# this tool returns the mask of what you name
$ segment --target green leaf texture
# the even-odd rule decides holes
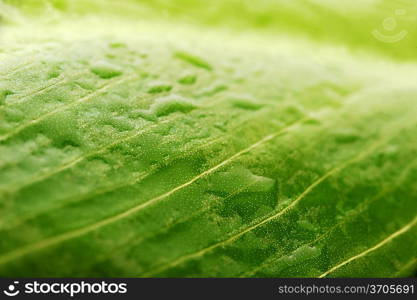
[[[8,1],[0,2],[0,12],[3,16],[0,35],[0,276],[209,277],[394,277],[414,275],[417,267],[417,68],[412,34],[401,44],[389,46],[373,39],[369,19],[361,30],[355,9],[379,22],[391,11],[386,1],[361,1],[359,6],[347,5],[339,7],[333,1],[293,1],[285,6],[283,1],[260,1],[258,9],[248,9],[249,1],[210,1],[205,10],[201,1],[168,1],[93,1]],[[329,29],[319,34],[307,30],[307,26],[316,19]],[[356,24],[346,33],[345,24]]]

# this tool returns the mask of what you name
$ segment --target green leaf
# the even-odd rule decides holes
[[[413,62],[415,53],[406,40],[393,48],[379,45],[375,40],[364,42],[371,22],[360,31],[354,12],[372,12],[372,19],[384,18],[389,11],[367,2],[358,8],[348,6],[345,18],[341,18],[331,2],[303,1],[271,10],[274,1],[264,1],[259,11],[249,7],[249,1],[212,1],[204,11],[198,1],[171,1],[172,5],[151,1],[122,1],[117,5],[110,1],[33,1],[5,1],[0,4],[5,15],[0,43],[0,276],[205,277],[397,277],[415,274],[417,263],[417,142],[416,66]],[[302,22],[306,18],[305,3],[318,8],[307,18],[330,16],[320,22],[331,28],[315,38]],[[356,25],[349,36],[335,36],[344,29],[342,19]],[[164,19],[156,12],[165,9],[169,14]]]

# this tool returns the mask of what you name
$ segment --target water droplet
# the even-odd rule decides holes
[[[321,125],[321,121],[317,119],[313,118],[311,119],[309,119],[303,122],[304,124],[309,125]]]
[[[302,246],[293,252],[289,257],[292,261],[294,263],[300,263],[302,262],[318,256],[321,252],[319,248],[310,246]]]
[[[172,85],[166,83],[160,82],[154,82],[150,84],[148,89],[148,93],[153,94],[161,93],[164,92],[168,92],[172,90]]]
[[[289,255],[282,257],[278,260],[272,265],[271,264],[271,269],[273,269],[275,273],[277,273],[284,269],[304,262],[319,256],[321,254],[321,250],[320,249],[316,247],[306,246],[301,246]]]
[[[93,90],[94,88],[94,82],[90,80],[84,79],[80,79],[76,81],[75,80],[75,84],[79,86],[83,89],[88,90]]]
[[[274,186],[275,180],[267,177],[259,176],[255,175],[249,170],[241,166],[236,166],[231,169],[227,171],[218,173],[210,180],[209,187],[210,191],[229,193],[233,193],[239,190],[242,190],[242,192],[267,192],[271,190]]]
[[[188,74],[189,75],[185,75],[178,80],[179,83],[182,84],[186,85],[190,85],[194,84],[197,80],[197,76],[196,75]]]
[[[315,231],[315,229],[314,224],[313,224],[307,220],[300,220],[297,222],[300,227],[309,231]]]
[[[0,91],[0,105],[3,105],[5,103],[7,96],[14,94],[12,91],[8,90],[2,90],[4,91]]]
[[[346,129],[346,130],[336,132],[335,135],[335,139],[337,143],[341,143],[343,144],[348,143],[352,143],[360,139],[360,136],[354,132],[350,130]]]
[[[51,79],[56,78],[60,75],[62,71],[61,67],[57,66],[55,66],[50,69],[50,70],[47,74],[47,79]]]
[[[119,42],[112,42],[114,43],[110,43],[109,46],[111,48],[125,48],[126,46],[126,44]]]
[[[165,97],[158,98],[151,106],[150,110],[157,116],[165,116],[175,112],[179,112],[186,113],[196,108],[196,104],[192,101],[188,99],[178,95],[173,94]]]
[[[213,70],[212,66],[206,61],[203,59],[199,57],[189,53],[182,51],[178,51],[176,52],[175,52],[174,56],[182,60],[195,66],[209,71]]]
[[[241,96],[239,97],[233,98],[231,101],[234,107],[247,110],[258,110],[264,106],[263,104],[259,103],[256,102],[256,100],[250,97],[245,96]]]
[[[98,62],[100,63],[96,63],[93,67],[90,68],[91,72],[104,79],[109,79],[118,76],[122,75],[122,71],[116,67],[106,62]]]
[[[147,110],[137,110],[130,113],[129,116],[130,117],[135,119],[140,118],[150,121],[155,122],[157,119],[155,115],[151,112]]]
[[[215,84],[213,85],[203,89],[201,92],[196,94],[195,96],[198,97],[214,96],[215,94],[219,93],[228,89],[228,88],[226,85],[222,84]]]

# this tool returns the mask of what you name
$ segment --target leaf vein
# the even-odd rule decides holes
[[[32,120],[26,123],[21,125],[8,133],[0,136],[0,142],[7,140],[20,132],[25,129],[40,122],[45,119],[55,114],[63,111],[80,103],[87,101],[104,92],[116,85],[120,83],[125,82],[135,77],[133,76],[128,76],[128,77],[115,80],[108,83],[91,93],[77,100],[67,104],[59,107]]]
[[[354,261],[382,247],[395,239],[408,231],[417,224],[417,215],[411,222],[407,224],[397,231],[393,233],[383,240],[377,244],[360,253],[341,262],[320,275],[319,274],[319,278],[323,278],[327,276],[337,270],[353,261]]]
[[[64,233],[64,234],[45,239],[33,244],[28,245],[10,252],[0,257],[0,265],[8,262],[14,259],[28,254],[60,243],[85,234],[126,218],[149,206],[150,206],[170,196],[180,190],[189,186],[200,179],[214,172],[240,156],[247,153],[265,143],[296,126],[303,122],[305,119],[294,123],[274,133],[265,136],[255,143],[224,160],[220,163],[201,173],[185,183],[176,187],[169,191],[146,202],[133,207],[125,211],[100,221],[75,230]]]
[[[227,239],[212,245],[201,250],[200,251],[183,256],[171,262],[143,275],[145,277],[150,276],[166,269],[173,267],[182,263],[189,259],[197,257],[202,256],[206,253],[211,251],[214,249],[235,241],[236,240],[247,233],[252,231],[257,228],[281,216],[294,207],[305,197],[317,186],[322,182],[332,175],[336,173],[351,164],[359,160],[364,156],[379,146],[386,139],[384,139],[373,144],[364,151],[359,152],[359,154],[330,170],[323,175],[314,182],[289,205],[285,208],[272,215],[267,217],[259,222],[252,225],[239,232],[234,234]]]

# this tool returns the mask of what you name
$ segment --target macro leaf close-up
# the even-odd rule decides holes
[[[412,277],[417,276],[417,38],[415,1],[249,0],[87,0],[1,0],[0,5],[0,273],[1,277]]]

